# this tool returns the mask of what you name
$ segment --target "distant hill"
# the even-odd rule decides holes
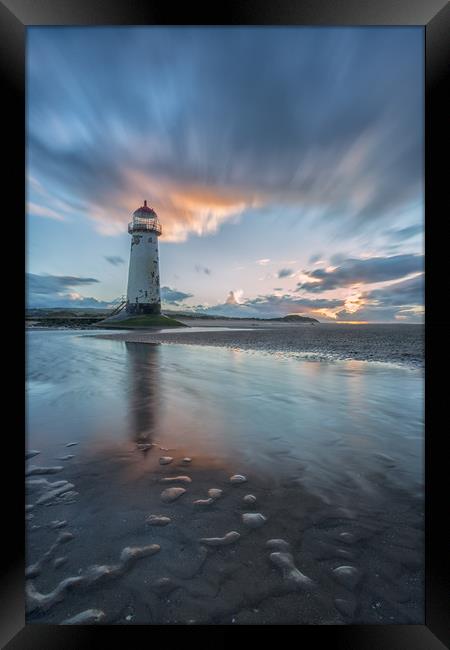
[[[110,318],[111,310],[95,308],[59,308],[39,309],[26,309],[26,319],[27,327],[50,327],[83,329],[98,326],[102,328],[123,329],[158,327],[187,327],[182,323],[165,314],[158,315],[140,315],[130,316],[123,313],[122,317],[116,317]]]
[[[282,317],[265,318],[249,317],[226,316],[207,314],[200,312],[183,312],[164,310],[164,313],[175,318],[186,318],[214,320],[236,320],[266,322],[282,322],[315,323],[320,323],[320,321],[314,318],[293,314]]]
[[[26,319],[40,321],[43,325],[45,321],[56,323],[65,320],[70,321],[77,320],[82,321],[93,322],[100,321],[111,314],[112,309],[88,308],[36,308],[26,310]],[[163,314],[170,318],[185,318],[215,320],[236,320],[262,322],[286,322],[309,323],[321,323],[316,318],[309,317],[293,314],[281,317],[266,318],[248,317],[227,316],[207,314],[200,312],[187,312],[167,310],[163,310]]]
[[[100,317],[109,314],[113,309],[95,308],[87,308],[32,308],[26,309],[26,318],[57,318],[90,317]]]
[[[316,319],[311,317],[307,317],[294,314],[290,315],[288,315],[283,317],[277,318],[263,319],[266,320],[274,321],[291,322],[300,322],[315,323],[319,323],[321,322]]]

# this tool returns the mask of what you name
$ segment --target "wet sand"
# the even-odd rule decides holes
[[[230,350],[217,351],[214,357],[206,350],[178,345],[158,353],[158,346],[127,343],[128,380],[122,378],[124,342],[61,335],[61,344],[37,334],[31,374],[32,383],[27,467],[27,619],[28,623],[167,624],[423,624],[423,486],[416,440],[422,426],[414,419],[395,430],[397,397],[389,400],[379,392],[384,385],[388,394],[405,384],[405,413],[412,413],[417,370],[364,370],[364,365],[301,364],[292,359],[272,360],[244,355],[234,359],[245,382],[238,388],[238,375],[226,373]],[[123,422],[113,406],[125,389],[130,410]],[[283,438],[294,426],[289,414],[302,415],[301,429],[293,438]],[[309,373],[297,401],[291,401],[300,373]],[[161,498],[162,493],[171,488],[183,488],[173,501]],[[326,397],[321,407],[312,389],[315,380]],[[271,372],[270,393],[263,395],[264,371]],[[351,411],[336,409],[341,390]],[[206,363],[213,386],[202,383]],[[221,408],[226,412],[229,399],[228,422],[220,420]],[[98,431],[98,414],[104,414],[103,427]],[[378,430],[382,403],[387,407]],[[246,481],[230,480],[233,475],[243,475]],[[372,403],[373,419],[366,413]],[[327,413],[329,401],[337,405]]]
[[[247,329],[247,328],[256,329],[272,329],[276,328],[281,329],[285,329],[301,327],[310,327],[311,323],[285,322],[265,320],[241,319],[208,319],[183,317],[176,319],[189,327],[216,328]]]
[[[28,525],[28,567],[36,564],[64,530],[75,536],[59,548],[53,556],[67,559],[59,566],[49,561],[33,580],[29,580],[40,593],[51,593],[62,580],[89,576],[92,566],[116,565],[124,548],[157,544],[162,548],[155,556],[139,558],[123,574],[107,576],[100,582],[76,584],[47,609],[29,598],[28,622],[59,623],[94,606],[105,613],[104,623],[166,624],[237,623],[260,624],[420,623],[423,619],[422,532],[421,514],[405,496],[403,520],[385,510],[382,503],[361,503],[361,511],[338,508],[310,494],[293,477],[274,487],[250,475],[246,484],[232,485],[229,480],[230,473],[219,467],[198,469],[194,457],[188,469],[181,461],[184,451],[169,465],[160,466],[158,447],[147,451],[153,458],[147,474],[134,481],[123,468],[145,453],[139,449],[106,461],[102,458],[78,465],[70,462],[57,478],[69,481],[78,493],[65,502],[56,498],[33,509]],[[280,538],[288,542],[294,565],[313,582],[309,586],[290,582],[271,560],[267,541]],[[184,494],[172,503],[164,503],[160,496],[165,487],[160,478],[188,473],[192,480]],[[234,544],[210,547],[199,540],[223,535],[236,530],[241,536]],[[267,519],[258,529],[244,527],[241,514],[260,511]],[[207,505],[193,504],[197,499],[206,499],[209,488],[223,489],[222,497]],[[169,525],[151,527],[145,519],[152,514],[170,517]],[[336,576],[334,571],[340,566],[354,567],[356,577]],[[252,493],[257,499],[253,505],[246,504],[242,497]],[[29,503],[40,489],[28,486]],[[53,522],[68,522],[59,529]]]
[[[272,354],[280,354],[296,358],[328,361],[353,359],[397,364],[414,367],[423,367],[424,359],[424,330],[422,325],[343,325],[321,323],[317,325],[289,323],[266,323],[247,321],[212,321],[197,319],[182,319],[192,329],[153,331],[136,331],[105,333],[98,335],[104,338],[134,342],[154,342],[223,347],[230,349],[250,350]],[[230,328],[222,330],[215,329],[212,323],[218,328]]]

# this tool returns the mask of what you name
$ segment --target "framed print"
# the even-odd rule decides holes
[[[11,347],[19,400],[13,411],[18,421],[5,458],[13,470],[7,485],[9,514],[2,603],[2,648],[84,647],[98,634],[146,634],[146,626],[204,631],[292,626],[302,640],[316,637],[337,648],[448,648],[448,565],[439,496],[445,493],[445,381],[445,315],[443,210],[445,166],[437,162],[448,101],[443,80],[448,64],[449,8],[441,0],[417,6],[408,2],[323,2],[239,7],[200,14],[194,7],[173,17],[160,3],[4,1],[0,5],[5,122],[14,139],[7,158],[6,218],[23,221],[24,247],[11,247],[17,266],[7,312],[26,317],[25,340]]]

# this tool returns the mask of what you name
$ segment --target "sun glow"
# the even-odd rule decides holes
[[[90,205],[89,216],[96,224],[96,229],[103,235],[112,236],[122,233],[131,213],[136,209],[136,197],[141,196],[143,187],[152,208],[159,214],[164,215],[163,228],[164,241],[173,242],[185,241],[189,234],[203,235],[216,232],[223,222],[237,218],[245,209],[259,207],[263,200],[251,191],[232,191],[225,188],[175,181],[169,178],[155,175],[151,176],[135,170],[124,170],[122,176],[126,189],[109,197],[105,204]]]
[[[324,308],[316,310],[312,310],[315,314],[319,315],[335,320],[337,319],[337,315],[336,311],[338,311],[337,309],[325,308]]]
[[[367,302],[362,298],[363,294],[361,292],[357,292],[352,294],[346,298],[344,305],[345,311],[349,313],[354,313],[360,310]]]

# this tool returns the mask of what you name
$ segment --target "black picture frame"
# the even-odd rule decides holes
[[[445,217],[444,206],[448,204],[445,127],[449,112],[445,74],[449,65],[450,5],[444,0],[310,0],[305,1],[279,0],[275,3],[244,0],[231,6],[221,5],[197,8],[190,3],[172,12],[167,3],[134,0],[0,0],[0,66],[3,85],[3,128],[13,136],[11,146],[4,150],[7,185],[2,193],[5,225],[25,223],[25,48],[27,27],[35,25],[274,25],[418,25],[425,29],[425,146],[425,203],[426,323],[425,330],[426,370],[425,386],[426,528],[426,602],[425,625],[353,626],[298,626],[294,631],[299,644],[310,641],[326,643],[326,647],[382,650],[435,650],[450,646],[449,559],[448,537],[444,533],[446,507],[440,508],[440,495],[447,495],[446,412],[445,372],[448,366],[444,339],[449,322],[442,310],[442,297],[446,282]],[[129,643],[130,635],[145,634],[148,643],[153,642],[145,626],[127,626],[125,640],[124,627],[25,625],[24,590],[24,447],[24,417],[23,376],[19,361],[23,346],[24,286],[21,282],[25,259],[19,245],[13,245],[15,270],[7,269],[18,279],[8,298],[8,309],[18,317],[14,330],[19,339],[11,366],[18,370],[16,377],[17,402],[8,408],[16,420],[8,436],[7,462],[11,469],[3,504],[9,532],[2,535],[6,548],[2,555],[2,575],[0,585],[0,644],[12,650],[38,648],[80,648],[105,642],[104,635],[113,631],[115,641]],[[187,638],[185,627],[181,631],[185,642],[205,629],[191,627]],[[5,233],[4,247],[13,237],[18,227]],[[207,627],[207,633],[215,635],[215,627]]]

